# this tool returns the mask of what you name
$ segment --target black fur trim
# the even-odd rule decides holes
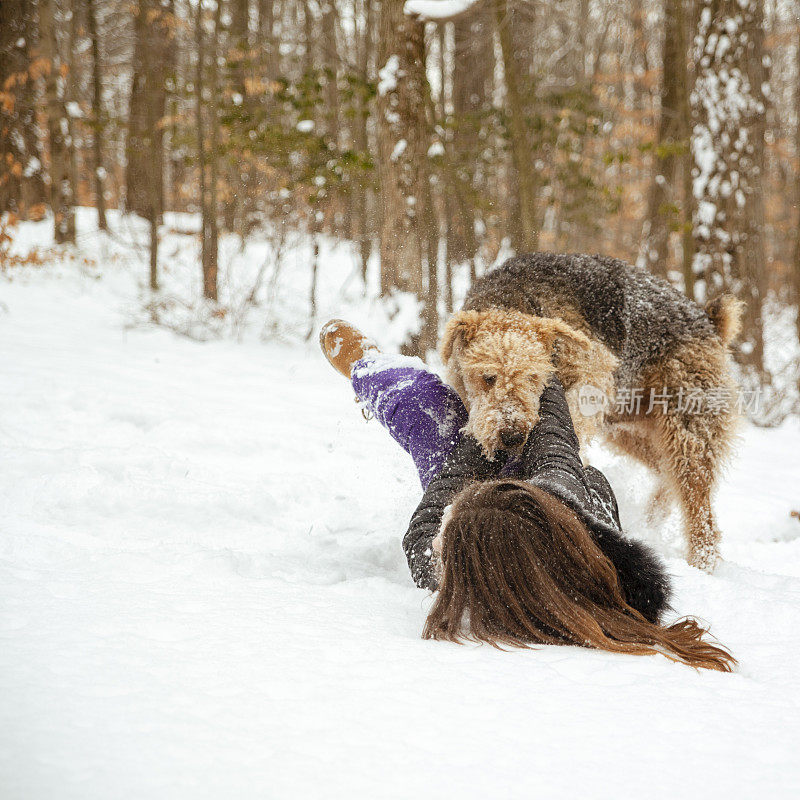
[[[650,622],[657,623],[662,613],[668,608],[671,590],[669,579],[659,558],[646,544],[626,539],[609,531],[605,531],[596,538],[599,546],[616,567],[626,601],[632,607],[638,611]]]

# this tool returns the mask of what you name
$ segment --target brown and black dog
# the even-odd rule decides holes
[[[539,397],[549,376],[555,371],[566,388],[576,430],[583,446],[596,432],[617,449],[650,466],[662,479],[653,501],[655,507],[675,498],[683,510],[689,563],[711,572],[717,561],[720,535],[711,507],[711,493],[735,436],[738,395],[731,373],[728,346],[740,329],[740,302],[724,295],[703,308],[645,270],[607,257],[539,253],[515,257],[476,281],[461,310],[449,320],[440,348],[449,379],[469,410],[468,429],[491,457],[497,449],[519,450],[537,421]]]

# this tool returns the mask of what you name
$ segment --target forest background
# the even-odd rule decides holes
[[[135,219],[146,251],[143,302],[154,322],[173,320],[163,285],[173,251],[163,245],[180,234],[193,245],[198,308],[209,322],[271,313],[270,299],[283,281],[299,292],[290,251],[303,241],[308,279],[303,281],[303,329],[309,338],[320,321],[318,298],[327,247],[347,246],[362,293],[401,326],[402,349],[424,355],[434,348],[442,324],[470,280],[512,252],[540,250],[599,252],[640,263],[701,303],[728,291],[746,301],[745,328],[734,352],[742,385],[760,390],[764,402],[749,410],[755,422],[771,425],[800,410],[800,223],[800,1],[788,0],[218,0],[1,0],[0,16],[0,275],[81,249],[78,207],[96,209],[96,229],[120,239],[114,220]],[[234,296],[220,272],[221,241],[268,243],[265,257]],[[21,251],[13,246],[18,229],[30,219],[51,224],[55,248]]]

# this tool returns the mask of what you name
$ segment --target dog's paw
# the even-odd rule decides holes
[[[705,545],[707,546],[691,548],[688,559],[689,565],[699,569],[709,574],[713,573],[720,560],[720,554],[716,545]]]

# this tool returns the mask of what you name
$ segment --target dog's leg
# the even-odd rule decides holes
[[[689,564],[709,572],[713,571],[719,558],[718,544],[721,537],[711,506],[711,494],[716,478],[719,462],[715,446],[715,437],[723,437],[723,431],[714,418],[700,415],[686,415],[670,414],[661,416],[657,420],[660,449],[663,454],[664,473],[674,494],[679,500],[683,516],[688,549],[687,559]]]
[[[646,375],[640,376],[640,383],[653,399],[653,393],[666,394],[669,407],[648,409],[646,426],[653,431],[653,440],[663,464],[662,473],[672,493],[679,501],[683,516],[689,564],[711,572],[719,559],[718,547],[720,534],[711,506],[711,493],[722,466],[730,453],[735,434],[737,414],[733,407],[735,387],[731,377],[726,350],[717,339],[688,341],[672,353],[670,357],[654,365]]]

